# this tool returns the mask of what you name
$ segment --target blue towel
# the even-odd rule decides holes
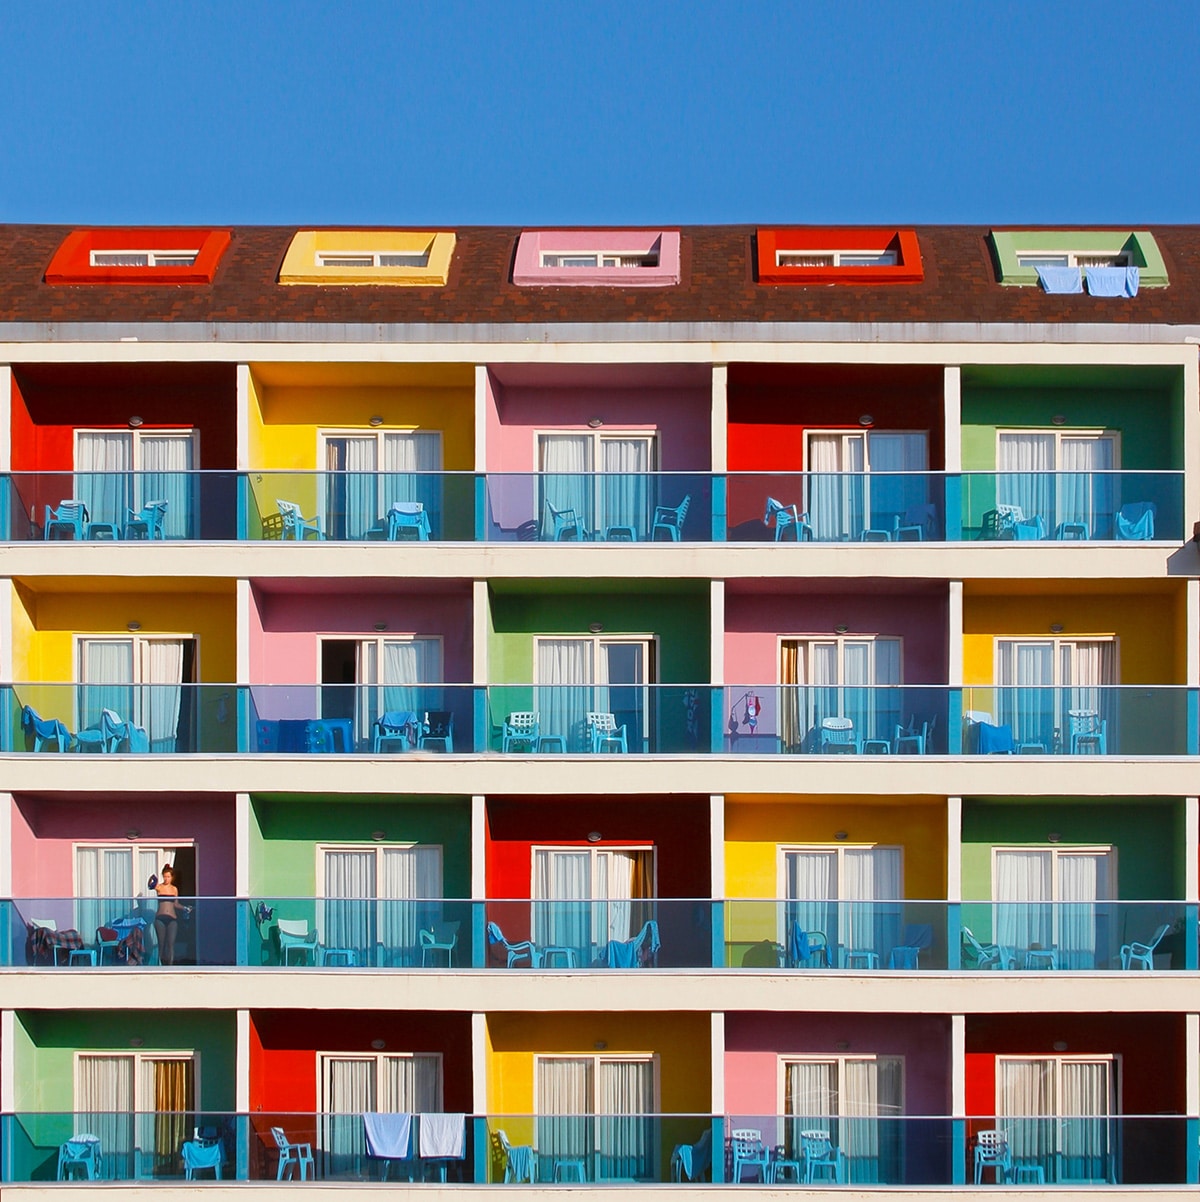
[[[1091,295],[1101,297],[1121,297],[1126,295],[1126,267],[1102,267],[1088,266],[1086,270],[1087,290]]]
[[[408,1113],[379,1113],[369,1112],[363,1114],[364,1129],[369,1156],[390,1159],[408,1159],[410,1155],[412,1115]]]
[[[608,967],[615,968],[637,968],[637,940],[618,941],[614,940],[607,944],[607,959]]]
[[[1077,267],[1040,266],[1036,269],[1039,281],[1045,292],[1049,294],[1075,294],[1083,291],[1081,270]]]
[[[1014,745],[1011,726],[1007,725],[998,726],[987,723],[980,723],[977,728],[978,734],[978,754],[1013,753]]]
[[[533,1166],[533,1148],[529,1145],[509,1146],[507,1153],[507,1162],[508,1174],[513,1182],[532,1182]]]
[[[789,939],[788,958],[790,964],[796,966],[807,963],[811,955],[811,951],[806,931],[802,929],[799,923],[793,923]]]
[[[1116,537],[1120,540],[1132,540],[1137,541],[1152,540],[1155,536],[1154,520],[1157,506],[1152,502],[1134,502],[1122,506],[1116,516]]]
[[[1125,285],[1126,293],[1129,297],[1133,297],[1137,295],[1139,289],[1140,277],[1140,269],[1136,266],[1130,266],[1125,269]]]

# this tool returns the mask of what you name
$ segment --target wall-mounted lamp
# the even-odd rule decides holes
[[[1062,623],[1052,623],[1049,628],[1050,632],[1054,634],[1061,634],[1065,628]]]
[[[380,1038],[376,1038],[371,1041],[371,1048],[377,1051],[382,1050],[386,1047],[386,1041]]]
[[[598,1040],[594,1042],[593,1046],[595,1050],[600,1051],[606,1050],[608,1046],[607,1041],[603,1040]]]
[[[602,427],[604,423],[602,418],[597,417],[593,417],[587,421],[588,427],[594,429]]]
[[[144,1038],[137,1036],[135,1036],[130,1038],[129,1042],[131,1047],[138,1048],[142,1047],[144,1044]]]
[[[131,428],[138,428],[143,425],[143,421],[142,417],[135,415],[129,417],[128,422],[128,426]]]
[[[860,425],[864,427],[869,427],[873,425],[875,420],[872,414],[864,413],[858,419]]]
[[[838,624],[833,628],[835,633],[841,635],[848,632],[848,626],[845,624]]]
[[[388,627],[388,623],[385,621],[379,621],[374,623],[374,629],[378,632],[385,631]]]
[[[384,841],[386,837],[386,831],[379,829],[371,832],[371,837],[373,841],[378,842]]]
[[[586,838],[589,843],[599,843],[602,839],[602,834],[597,831],[589,831]]]
[[[839,830],[834,833],[835,840],[844,841],[848,838],[848,832],[844,830]]]
[[[372,415],[369,419],[368,423],[371,427],[376,428],[382,426],[383,422],[383,417],[380,415]]]
[[[136,828],[130,828],[125,831],[125,838],[131,841],[136,840],[140,837],[141,833],[140,829]]]
[[[1055,1040],[1052,1045],[1053,1050],[1057,1052],[1063,1052],[1067,1050],[1069,1045],[1066,1040]]]
[[[835,1042],[834,1046],[837,1051],[841,1051],[843,1052],[849,1050],[850,1046],[849,1041],[844,1040],[840,1040]]]
[[[142,624],[137,620],[131,620],[127,622],[127,630],[131,632],[136,632],[140,630]]]
[[[1052,416],[1051,421],[1054,426],[1062,426],[1066,424],[1066,417],[1060,413]]]
[[[1048,843],[1056,844],[1061,841],[1061,833],[1057,832],[1050,832],[1047,836]]]
[[[588,628],[591,633],[596,634],[601,633],[604,629],[603,623],[598,622],[593,622],[589,624]]]

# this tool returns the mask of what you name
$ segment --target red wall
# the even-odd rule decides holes
[[[473,1111],[470,1014],[424,1012],[258,1011],[251,1014],[250,1047],[250,1106],[252,1111],[313,1113],[317,1102],[317,1051],[370,1053],[372,1040],[385,1040],[387,1052],[440,1052],[443,1057],[444,1104],[445,1111],[469,1113]]]
[[[127,429],[130,415],[142,417],[144,429],[193,426],[200,431],[199,467],[234,471],[236,464],[236,366],[225,364],[179,365],[66,364],[13,367],[12,464],[13,471],[72,471],[74,450],[73,433],[76,427]]]

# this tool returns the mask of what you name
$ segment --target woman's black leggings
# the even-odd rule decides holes
[[[159,952],[159,964],[164,965],[174,965],[174,949],[177,927],[177,918],[159,915],[155,918],[154,923]]]

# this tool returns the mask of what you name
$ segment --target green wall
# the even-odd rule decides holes
[[[236,1019],[233,1012],[219,1013],[191,1011],[78,1011],[68,1012],[19,1012],[12,1052],[17,1086],[17,1110],[71,1112],[74,1107],[74,1052],[79,1051],[195,1051],[199,1059],[200,1107],[213,1111],[235,1109]],[[140,1037],[143,1045],[133,1050],[130,1040]]]
[[[1117,900],[1170,900],[1184,897],[1185,868],[1180,834],[1184,807],[1178,799],[1108,799],[1088,803],[1048,797],[1026,803],[988,802],[964,799],[962,827],[962,896],[970,901],[992,898],[991,848],[1010,845],[1049,847],[1048,832],[1060,833],[1059,847],[1074,845],[1113,845],[1117,850]]]
[[[398,797],[394,795],[362,796],[350,802],[295,794],[252,797],[250,828],[250,885],[252,897],[314,897],[316,886],[316,845],[328,843],[371,844],[374,831],[384,830],[387,842],[441,844],[443,848],[443,887],[446,898],[470,897],[471,818],[469,798]]]

